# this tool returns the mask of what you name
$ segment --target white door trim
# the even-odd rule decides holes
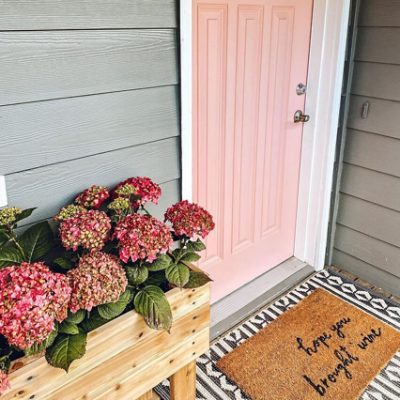
[[[304,125],[301,162],[296,234],[294,256],[319,270],[323,268],[325,260],[333,172],[339,113],[350,5],[350,0],[314,0],[307,93],[305,111],[311,117],[309,122]],[[192,82],[192,0],[180,0],[181,101],[181,116],[182,184],[182,197],[188,200],[192,199]]]

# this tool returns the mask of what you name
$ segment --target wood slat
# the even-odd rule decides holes
[[[355,62],[354,67],[352,89],[352,94],[367,96],[400,101],[400,66],[396,65],[359,62]]]
[[[375,134],[358,131],[352,129],[348,130],[347,139],[344,155],[344,161],[353,164],[361,166],[381,172],[397,176],[398,178],[400,175],[400,165],[399,161],[400,147],[400,141],[396,139]]]
[[[400,139],[400,131],[398,127],[400,126],[400,102],[390,101],[366,97],[360,96],[352,96],[350,102],[350,106],[347,126],[353,129],[366,131],[380,134]],[[365,102],[369,102],[369,112],[367,118],[361,118],[362,108]]]
[[[388,291],[393,294],[399,296],[400,294],[400,278],[386,272],[376,267],[357,259],[334,248],[333,255],[333,265],[337,266],[347,271],[352,273],[369,282]]]
[[[178,94],[175,86],[153,88],[65,99],[46,102],[39,102],[0,107],[0,116],[2,127],[2,140],[7,146],[0,146],[0,171],[3,175],[95,154],[162,139],[179,135],[179,113]]]
[[[371,170],[345,163],[343,166],[343,171],[341,181],[341,192],[387,207],[400,212],[400,179],[393,176],[384,174]]]
[[[400,26],[400,4],[399,0],[363,0],[360,10],[359,25],[362,26]]]
[[[357,38],[357,43],[355,56],[355,60],[373,62],[395,64],[400,64],[400,27],[398,28],[359,28]]]
[[[164,85],[176,84],[178,80],[177,73],[177,64],[176,31],[171,29],[146,29],[142,30],[56,31],[20,32],[0,32],[0,104],[7,104],[84,95]]]
[[[337,221],[340,224],[365,234],[372,237],[391,244],[400,247],[400,213],[360,199],[343,194],[341,194],[339,199],[340,203]]]
[[[133,1],[119,0],[40,0],[0,0],[0,30],[35,30],[68,29],[130,28],[177,27],[176,8],[176,0],[137,0]]]
[[[343,226],[338,225],[335,234],[335,248],[353,256],[391,274],[400,276],[400,248],[386,243]]]
[[[20,173],[6,175],[6,181],[9,204],[24,208],[35,206],[39,207],[31,217],[25,220],[27,224],[35,221],[49,218],[55,215],[61,207],[72,201],[76,194],[95,183],[111,187],[120,181],[131,176],[149,176],[156,182],[161,183],[180,178],[180,165],[179,161],[180,147],[178,138],[171,138],[156,142],[100,154],[84,158],[25,171]]]
[[[146,367],[147,361],[157,357],[160,353],[173,346],[176,342],[180,343],[183,337],[191,337],[193,329],[197,332],[206,328],[209,323],[209,285],[193,290],[186,290],[174,289],[167,293],[167,297],[171,305],[174,321],[173,327],[170,334],[153,330],[147,327],[142,317],[133,311],[125,314],[92,332],[88,335],[88,343],[85,356],[72,364],[68,375],[62,370],[50,367],[43,357],[24,365],[11,374],[12,389],[5,396],[5,400],[13,398],[13,395],[23,392],[18,398],[28,399],[32,395],[41,399],[56,399],[53,391],[64,390],[79,380],[92,389],[94,383],[86,376],[93,371],[93,375],[97,375],[97,368],[103,368],[109,361],[115,363],[117,359],[127,369],[139,370]],[[77,391],[71,390],[70,395],[75,396]],[[101,378],[104,383],[109,383],[104,378],[105,374]],[[128,352],[131,357],[127,356]],[[133,364],[137,365],[132,368]]]
[[[194,361],[182,368],[170,377],[170,396],[171,400],[192,400],[196,398],[196,362]]]

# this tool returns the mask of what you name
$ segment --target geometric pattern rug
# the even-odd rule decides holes
[[[334,272],[328,268],[313,275],[307,280],[291,290],[273,303],[268,305],[236,327],[212,343],[210,350],[197,359],[197,373],[196,400],[251,400],[215,366],[216,362],[222,357],[233,350],[250,337],[255,334],[318,288],[322,288],[328,291],[353,305],[383,321],[400,331],[400,304],[379,295],[336,272]],[[400,400],[400,352],[398,352],[366,388],[359,400]],[[169,400],[169,381],[165,380],[154,389],[163,400]]]

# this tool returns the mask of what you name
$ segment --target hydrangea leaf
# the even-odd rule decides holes
[[[101,326],[107,323],[108,321],[109,320],[102,318],[98,313],[96,309],[95,311],[91,312],[89,316],[79,325],[80,329],[85,332],[89,332],[96,329]]]
[[[64,320],[59,327],[59,331],[60,333],[64,333],[70,335],[75,335],[79,333],[79,331],[78,327],[75,323]]]
[[[189,281],[190,272],[189,268],[185,265],[181,263],[177,263],[179,264],[173,264],[169,267],[167,269],[165,274],[168,281],[172,284],[177,286],[181,288]]]
[[[0,249],[0,268],[16,264],[23,262],[24,258],[20,251],[16,248],[12,247],[4,247]]]
[[[164,270],[170,265],[172,261],[171,257],[166,254],[162,254],[158,256],[158,257],[155,261],[150,264],[146,264],[146,267],[151,271],[159,271]]]
[[[46,359],[48,363],[54,367],[64,369],[67,373],[71,364],[74,360],[79,359],[85,354],[86,350],[87,334],[85,333],[78,333],[80,334],[73,335],[59,334],[54,342],[51,346],[47,348],[46,353]]]
[[[128,280],[130,285],[137,286],[145,282],[148,278],[149,273],[147,268],[143,267],[135,267],[130,266],[126,267],[126,272]]]
[[[86,315],[86,311],[84,310],[79,310],[75,313],[72,313],[70,310],[68,313],[68,318],[65,320],[74,324],[80,324],[84,319]]]
[[[25,355],[28,356],[39,353],[43,351],[47,348],[53,344],[58,334],[58,329],[54,329],[50,334],[46,340],[39,344],[35,344],[29,348],[25,350],[24,351]]]
[[[154,329],[170,331],[172,324],[172,314],[170,305],[163,291],[157,286],[150,285],[147,286],[136,294],[134,301],[135,310],[143,316],[148,326]]]
[[[198,240],[194,242],[192,241],[188,242],[187,247],[188,250],[194,252],[202,251],[206,249],[206,247],[204,243],[199,239],[196,239]]]
[[[32,208],[31,208],[23,210],[20,214],[16,216],[15,221],[18,222],[29,217],[33,212],[36,208],[36,207]]]
[[[97,307],[97,310],[100,317],[106,320],[110,320],[116,317],[122,313],[130,302],[132,301],[133,295],[130,290],[127,290],[122,294],[117,302],[104,304]]]
[[[28,229],[23,233],[19,239],[19,242],[25,253],[26,261],[31,262],[36,261],[47,253],[52,247],[53,237],[53,233],[48,222],[44,221],[34,225]]]
[[[68,259],[64,257],[59,257],[55,259],[52,262],[61,268],[66,270],[71,269],[74,265],[71,260]]]
[[[195,262],[197,261],[202,257],[196,253],[192,252],[186,252],[185,255],[184,253],[180,259],[180,260],[186,262]]]
[[[204,285],[212,280],[208,275],[200,271],[190,271],[190,275],[189,280],[185,285],[184,287],[187,288],[196,288]]]

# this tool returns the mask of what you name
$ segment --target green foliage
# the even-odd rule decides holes
[[[149,273],[148,269],[146,267],[140,266],[127,266],[126,269],[126,274],[130,285],[135,286],[137,286],[143,283],[148,279]]]
[[[199,239],[196,239],[198,240],[194,242],[190,241],[187,244],[187,249],[192,252],[197,252],[205,250],[206,248],[205,244]]]
[[[25,350],[24,351],[25,355],[28,356],[44,351],[47,348],[53,344],[58,334],[58,329],[54,329],[50,334],[46,340],[39,344],[35,344],[29,348]]]
[[[64,369],[67,373],[70,366],[73,361],[80,358],[85,354],[86,350],[87,334],[85,333],[80,333],[73,335],[63,334],[59,334],[51,346],[47,348],[46,353],[46,359],[48,363],[54,367]]]
[[[64,333],[70,335],[75,335],[79,333],[79,329],[77,325],[74,323],[67,320],[64,320],[59,327],[58,331],[61,333]]]
[[[134,305],[137,312],[143,316],[148,326],[154,329],[165,330],[169,332],[172,324],[172,314],[170,305],[163,291],[159,287],[150,285],[139,291],[134,298]]]
[[[188,282],[186,283],[184,287],[187,288],[196,288],[204,285],[212,280],[208,275],[200,271],[190,271],[190,276]]]
[[[75,313],[73,313],[70,311],[68,312],[68,316],[66,320],[64,320],[74,324],[80,324],[84,319],[86,315],[86,311],[84,310],[79,310]]]
[[[165,275],[168,281],[172,284],[181,288],[189,281],[190,272],[189,268],[185,265],[181,263],[177,263],[179,264],[173,264],[169,266],[166,270]]]
[[[65,257],[59,257],[55,259],[54,258],[53,263],[63,269],[67,270],[71,269],[74,265],[72,262],[72,261]]]
[[[42,257],[52,248],[53,244],[53,233],[48,222],[44,221],[34,225],[29,228],[23,233],[19,239],[19,243],[22,248],[24,252],[25,257],[24,257],[27,262],[32,262],[36,261]]]
[[[109,321],[106,319],[102,318],[99,314],[97,310],[93,310],[81,324],[80,322],[79,328],[84,332],[89,332],[96,329],[101,326],[107,323]]]
[[[158,256],[158,257],[154,262],[150,264],[146,264],[146,267],[151,271],[159,271],[164,270],[170,265],[172,261],[171,257],[166,254],[162,254]]]
[[[189,262],[195,262],[199,260],[200,259],[200,255],[194,252],[186,252],[181,256],[180,261]]]
[[[32,208],[31,208],[23,210],[16,218],[16,222],[18,222],[29,217],[33,212],[36,208],[36,207]]]
[[[20,250],[18,248],[10,247],[2,247],[0,250],[0,268],[15,264],[18,264],[24,261],[24,257]]]
[[[130,302],[131,302],[133,298],[133,293],[129,290],[127,290],[122,294],[117,302],[104,304],[97,307],[97,312],[101,318],[106,320],[110,320],[116,317],[122,313]]]

